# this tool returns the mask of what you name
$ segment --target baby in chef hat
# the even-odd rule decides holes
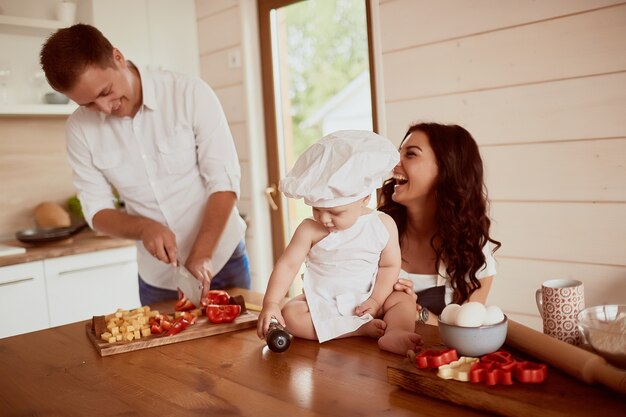
[[[389,140],[372,132],[352,130],[335,132],[324,137],[310,147],[299,157],[291,171],[281,180],[279,188],[287,197],[304,199],[305,203],[312,207],[313,216],[304,220],[298,227],[271,274],[259,318],[257,331],[260,338],[266,337],[271,319],[274,318],[294,336],[322,342],[336,338],[354,336],[368,336],[377,338],[381,349],[404,355],[421,341],[420,336],[414,333],[415,307],[413,298],[404,292],[393,291],[393,285],[397,281],[401,265],[401,258],[396,224],[390,216],[367,207],[371,194],[381,186],[399,160],[399,153]],[[281,310],[279,303],[287,292],[304,261],[307,267],[303,275],[304,293],[293,298]]]

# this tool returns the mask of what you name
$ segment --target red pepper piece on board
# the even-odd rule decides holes
[[[181,316],[175,322],[165,335],[166,336],[172,336],[179,333],[183,330],[190,325],[190,323],[185,317]]]
[[[232,322],[238,317],[241,312],[241,305],[207,305],[206,310],[206,315],[208,319],[211,323],[227,323]]]
[[[514,370],[515,377],[519,382],[526,383],[540,383],[544,381],[547,376],[547,365],[538,363],[523,361],[516,363]]]
[[[419,369],[430,368],[437,368],[440,366],[448,364],[453,361],[459,360],[458,359],[457,351],[454,349],[448,349],[444,350],[427,350],[422,352],[416,356],[416,365]]]
[[[230,298],[229,294],[225,291],[221,290],[209,290],[205,298],[207,305],[228,305]]]

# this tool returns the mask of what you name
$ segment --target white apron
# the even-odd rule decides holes
[[[307,257],[303,285],[305,294],[315,329],[320,343],[354,331],[374,318],[369,314],[359,317],[354,314],[354,309],[371,295],[376,277],[381,253],[389,238],[389,233],[379,217],[379,212],[374,211],[359,217],[354,225],[348,229],[331,233],[311,248]]]

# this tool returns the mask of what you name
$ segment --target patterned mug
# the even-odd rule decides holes
[[[579,345],[582,341],[582,337],[577,325],[576,318],[579,312],[585,308],[583,283],[581,281],[568,279],[556,279],[543,282],[541,289],[536,290],[536,301],[539,312],[543,320],[543,332],[562,341],[575,345]]]

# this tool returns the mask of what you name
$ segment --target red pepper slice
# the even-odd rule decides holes
[[[196,307],[190,300],[179,291],[179,298],[175,305],[175,311],[186,311],[195,309]]]
[[[228,305],[230,297],[226,291],[220,290],[209,290],[205,298],[207,305]]]
[[[238,317],[241,312],[241,305],[208,305],[206,309],[206,315],[208,319],[211,323],[227,323],[232,322]]]
[[[165,335],[166,336],[172,336],[179,333],[191,324],[185,317],[181,316],[175,322]]]

